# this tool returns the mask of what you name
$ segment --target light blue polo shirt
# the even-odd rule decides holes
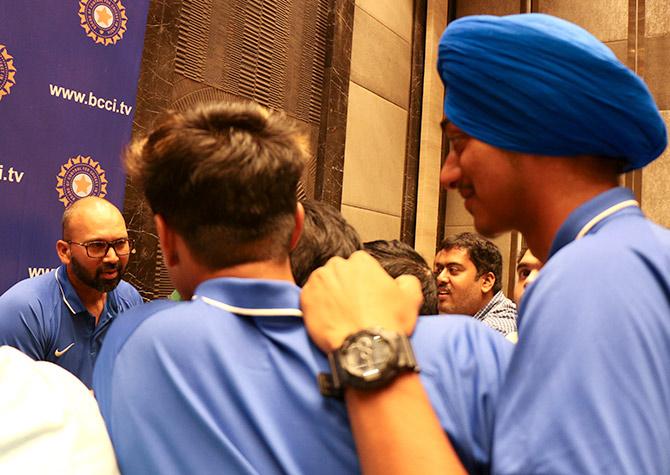
[[[341,400],[322,397],[317,387],[317,373],[329,370],[325,356],[311,343],[304,329],[299,308],[299,288],[289,282],[228,278],[206,280],[196,290],[196,298],[187,302],[158,301],[126,312],[113,323],[97,362],[94,375],[94,390],[113,442],[121,470],[125,474],[172,473],[225,474],[337,474],[356,473],[360,470],[345,406]],[[469,469],[475,471],[488,465],[494,406],[513,346],[495,331],[469,317],[421,317],[412,341],[428,392],[443,425]]]
[[[137,290],[125,281],[121,281],[115,290],[107,293],[107,302],[96,327],[95,318],[85,308],[68,278],[65,266],[61,266],[54,271],[37,277],[20,281],[5,292],[0,298],[0,345],[9,345],[17,348],[35,360],[48,361],[63,367],[78,377],[86,386],[91,387],[94,363],[109,325],[116,315],[127,309],[143,302]]]
[[[494,473],[609,474],[668,474],[670,468],[670,231],[647,220],[637,206],[625,207],[602,219],[582,239],[575,240],[580,230],[593,219],[611,207],[634,198],[628,189],[616,188],[598,196],[573,212],[559,230],[552,247],[550,258],[534,283],[529,286],[520,306],[519,339],[499,401],[494,440]]]

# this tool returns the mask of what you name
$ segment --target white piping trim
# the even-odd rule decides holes
[[[606,209],[597,215],[584,225],[577,235],[575,239],[580,239],[590,231],[594,226],[607,217],[620,210],[625,208],[634,206],[639,208],[639,203],[635,200],[629,199],[616,204]]]
[[[293,308],[283,308],[261,309],[253,309],[233,306],[204,296],[193,295],[193,300],[200,299],[205,303],[232,313],[247,316],[291,316],[302,317],[303,315],[301,310]]]
[[[58,272],[60,268],[54,272],[54,276],[56,280],[62,296],[63,301],[72,313],[74,315],[76,315],[76,313],[72,307],[69,303],[65,296],[64,291],[58,278]]]

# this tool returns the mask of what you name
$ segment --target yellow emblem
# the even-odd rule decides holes
[[[89,196],[97,196],[102,197],[106,196],[107,188],[107,181],[105,176],[105,172],[99,164],[89,156],[78,155],[69,159],[65,164],[60,167],[60,171],[57,177],[57,183],[56,188],[59,198],[66,208],[71,204],[79,199]]]
[[[15,76],[16,70],[13,63],[13,57],[8,52],[6,48],[3,44],[0,44],[0,101],[5,96],[9,94],[12,87],[15,83]]]
[[[88,37],[94,40],[96,44],[101,44],[105,46],[113,45],[123,38],[126,29],[127,21],[126,10],[120,0],[79,0],[79,10],[80,24],[85,31]]]

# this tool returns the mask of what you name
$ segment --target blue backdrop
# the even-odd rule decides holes
[[[65,206],[77,199],[91,195],[103,196],[121,208],[125,184],[120,155],[130,137],[149,0],[2,0],[0,7],[0,294],[19,280],[42,273],[59,265],[55,245],[61,234],[60,220]]]

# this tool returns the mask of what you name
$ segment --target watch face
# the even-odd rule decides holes
[[[361,378],[367,381],[373,381],[380,378],[385,368],[394,357],[395,353],[389,342],[384,338],[378,335],[372,334],[359,334],[342,352],[342,363],[348,373],[355,377]]]

